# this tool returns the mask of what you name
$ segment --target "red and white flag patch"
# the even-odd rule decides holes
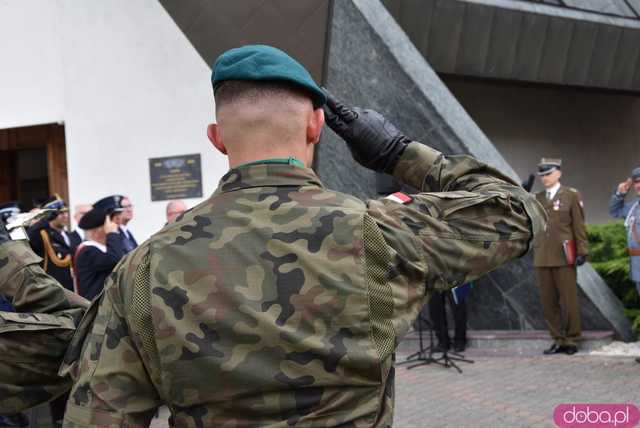
[[[402,192],[396,192],[394,193],[389,195],[384,198],[398,203],[405,204],[405,205],[410,203],[414,200],[413,199],[412,197]]]

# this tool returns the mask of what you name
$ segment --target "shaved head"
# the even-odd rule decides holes
[[[213,125],[214,129],[209,131],[209,137],[221,153],[228,154],[231,165],[268,158],[294,156],[310,166],[313,156],[313,145],[318,142],[324,118],[323,109],[314,109],[311,95],[305,90],[288,82],[272,81],[226,81],[215,92],[217,124]]]

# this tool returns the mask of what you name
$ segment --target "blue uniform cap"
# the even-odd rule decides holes
[[[6,221],[13,216],[20,213],[20,208],[18,202],[14,201],[0,204],[0,220]]]
[[[93,204],[93,207],[103,210],[108,213],[117,212],[123,211],[122,200],[125,197],[121,195],[112,195],[101,199]]]
[[[271,81],[286,81],[301,87],[309,92],[313,102],[314,108],[321,108],[327,101],[327,95],[315,82],[309,73],[302,65],[280,49],[265,45],[247,45],[226,51],[217,58],[213,67],[212,78],[212,83],[214,91],[224,82],[230,80]]]
[[[632,177],[631,175],[633,181],[637,181],[640,180],[640,167],[636,167],[638,168],[633,169],[632,173]]]

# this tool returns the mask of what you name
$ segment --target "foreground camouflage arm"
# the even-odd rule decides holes
[[[88,301],[66,290],[52,278],[44,273],[38,264],[41,259],[30,250],[27,241],[9,241],[0,245],[0,292],[11,301],[17,313],[0,312],[0,414],[14,413],[53,399],[70,388],[70,379],[58,376],[58,369],[75,329],[88,305]]]
[[[368,213],[376,223],[389,249],[386,264],[391,281],[395,306],[393,317],[397,333],[401,338],[429,295],[431,289],[448,289],[474,280],[508,261],[525,254],[534,235],[545,228],[546,217],[543,209],[531,195],[499,172],[468,156],[456,156],[446,157],[437,151],[418,143],[410,143],[403,153],[394,171],[395,177],[404,183],[420,190],[410,203],[402,204],[386,199],[369,202]]]

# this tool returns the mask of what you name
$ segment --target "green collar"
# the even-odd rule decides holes
[[[254,161],[238,165],[233,169],[252,165],[269,164],[284,164],[293,165],[300,168],[306,168],[303,162],[294,157],[290,157],[286,158],[273,158]]]

